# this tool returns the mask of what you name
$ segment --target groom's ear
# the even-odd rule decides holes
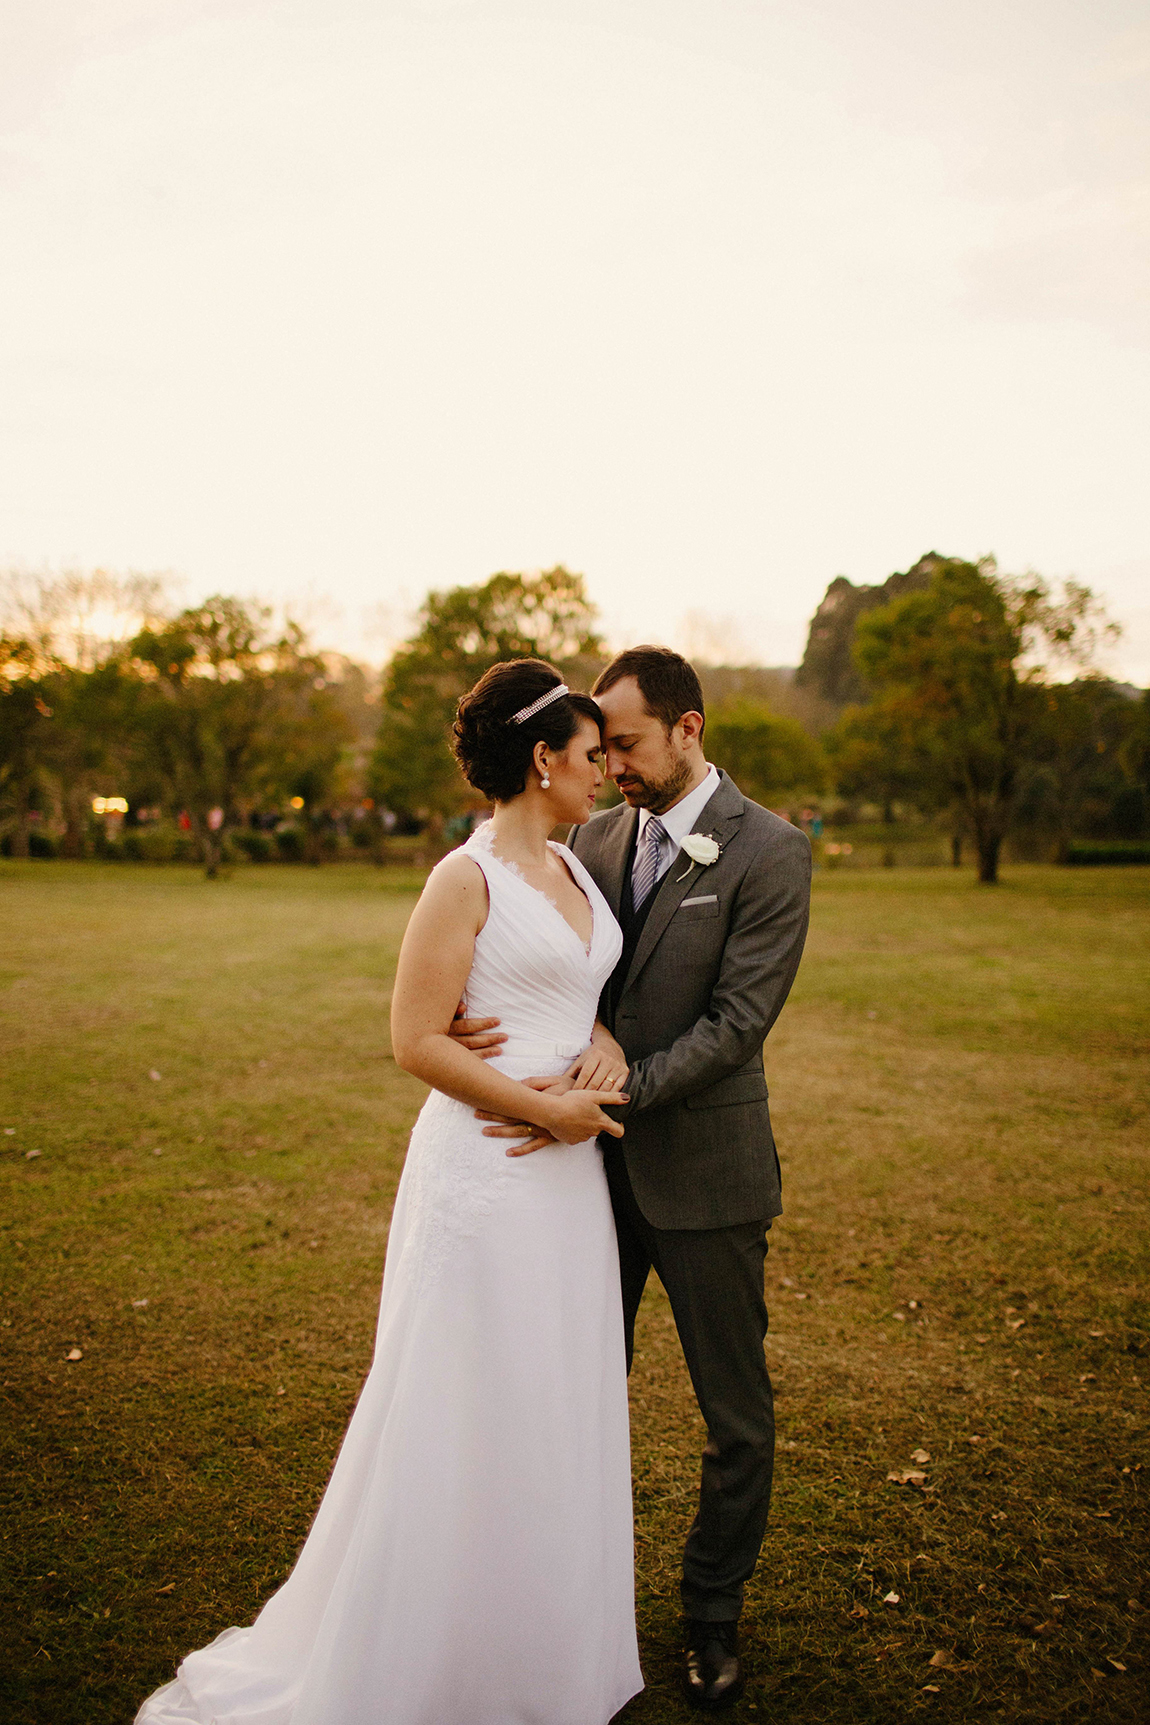
[[[692,743],[701,743],[705,722],[704,715],[694,710],[689,710],[680,716],[675,728],[679,731],[682,744],[686,747]]]

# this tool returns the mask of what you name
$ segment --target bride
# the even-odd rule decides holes
[[[433,870],[404,937],[393,998],[392,1033],[396,1061],[433,1088],[413,1130],[390,1229],[374,1360],[315,1521],[291,1575],[248,1629],[232,1628],[182,1662],[177,1678],[143,1702],[136,1725],[604,1725],[642,1686],[635,1639],[629,1446],[622,1313],[612,1212],[596,1134],[623,1134],[601,1105],[625,1101],[622,1050],[594,1019],[598,997],[618,958],[622,937],[606,903],[578,858],[546,837],[557,823],[586,822],[602,780],[600,712],[590,697],[569,692],[552,666],[529,659],[494,666],[459,704],[453,747],[466,779],[495,803],[495,816]],[[507,1037],[496,1059],[484,1060],[447,1035],[461,997],[470,1016],[497,1016]],[[559,1141],[528,1155],[484,1134],[476,1110],[534,1122]],[[583,1054],[575,1086],[533,1087],[523,1081],[563,1073]]]

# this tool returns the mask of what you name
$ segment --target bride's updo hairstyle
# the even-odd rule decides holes
[[[596,702],[583,693],[553,694],[563,684],[559,671],[537,658],[496,663],[459,702],[452,732],[454,753],[467,782],[493,802],[506,802],[525,791],[535,745],[542,740],[557,753],[563,750],[575,735],[583,719],[590,719],[602,731],[602,714]],[[525,712],[542,702],[534,712]]]

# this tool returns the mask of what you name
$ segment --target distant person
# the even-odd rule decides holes
[[[704,697],[693,667],[668,649],[643,645],[620,654],[600,676],[594,691],[606,721],[606,770],[626,802],[573,829],[568,843],[623,926],[623,947],[600,1002],[600,1015],[626,1052],[628,1105],[610,1111],[627,1124],[625,1138],[601,1138],[615,1215],[630,1363],[636,1314],[652,1266],[666,1289],[707,1432],[698,1512],[686,1541],[681,1595],[687,1621],[683,1682],[689,1700],[708,1710],[732,1703],[744,1685],[737,1631],[745,1584],[755,1568],[767,1524],[774,1457],[773,1402],[764,1355],[766,1231],[781,1208],[779,1167],[772,1136],[762,1058],[764,1040],[788,996],[808,929],[810,842],[797,827],[750,801],[704,758]],[[475,1050],[500,1051],[495,1018],[477,1021],[471,999],[455,1031]],[[554,1142],[528,1125],[493,1125],[489,1131],[518,1138],[528,1150]],[[553,1092],[583,1079],[579,1062]]]
[[[547,839],[555,824],[586,823],[601,784],[601,712],[588,696],[570,693],[552,666],[530,659],[494,667],[458,705],[455,750],[468,783],[494,801],[495,816],[433,870],[403,939],[392,1007],[393,1048],[400,1065],[433,1087],[414,1129],[391,1224],[374,1361],[317,1516],[292,1574],[248,1629],[230,1629],[182,1662],[177,1678],[142,1704],[136,1725],[606,1725],[642,1685],[635,1637],[632,1518],[623,1308],[612,1206],[596,1135],[623,1135],[602,1105],[625,1105],[623,1051],[595,1017],[624,943],[617,921],[580,857]],[[482,1059],[448,1034],[461,996],[469,1013],[501,1020],[505,1031],[494,1059]],[[475,1117],[476,1108],[527,1121],[547,1137],[537,1155],[493,1144]],[[548,1091],[522,1082],[561,1076],[579,1056],[579,1082]]]

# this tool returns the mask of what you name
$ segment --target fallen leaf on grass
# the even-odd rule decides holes
[[[1084,1383],[1092,1381],[1096,1381],[1096,1374],[1092,1373],[1089,1373],[1080,1375],[1079,1380],[1080,1383]]]
[[[174,1589],[176,1584],[173,1582],[157,1589],[157,1594],[162,1595],[171,1593]]]
[[[154,1068],[149,1070],[148,1077],[155,1082],[160,1082],[162,1077],[161,1073]]]
[[[1098,1339],[1103,1339],[1105,1335],[1105,1332],[1098,1330],[1090,1330],[1088,1333],[1091,1338]]]
[[[925,1449],[920,1447],[913,1451],[910,1458],[914,1463],[921,1464],[929,1463],[932,1459],[930,1453]]]
[[[935,1684],[928,1683],[921,1686],[922,1692],[936,1694],[940,1693],[940,1687]]]
[[[900,1602],[900,1596],[897,1592],[891,1591],[883,1597],[882,1603],[889,1605],[898,1605]]]
[[[924,1486],[927,1476],[920,1470],[912,1469],[901,1472],[893,1471],[888,1473],[887,1480],[901,1485],[908,1484],[918,1487]]]
[[[976,1335],[974,1338],[975,1342],[979,1344],[985,1344],[989,1341],[989,1337],[985,1335]]]
[[[928,1664],[933,1668],[943,1668],[953,1666],[955,1662],[951,1654],[945,1650],[936,1650],[932,1655]]]
[[[1007,1319],[1007,1327],[1014,1331],[1018,1330],[1026,1324],[1026,1318]]]
[[[982,1442],[983,1438],[979,1435],[970,1434],[966,1436],[966,1441],[972,1445],[974,1445]]]
[[[1124,1672],[1128,1669],[1125,1664],[1119,1660],[1111,1656],[1107,1656],[1108,1661],[1114,1668],[1120,1672]]]
[[[852,1619],[861,1620],[868,1618],[871,1614],[867,1607],[860,1605],[855,1605],[848,1614]]]
[[[66,1354],[65,1359],[72,1362],[78,1361],[83,1358],[82,1350],[78,1347],[74,1347]]]
[[[147,1297],[134,1300],[130,1302],[134,1309],[144,1309],[148,1307],[149,1301]]]
[[[41,1157],[42,1151],[38,1147],[25,1152],[25,1159],[28,1160],[35,1159]]]
[[[1095,1519],[1112,1519],[1112,1512],[1103,1511],[1101,1512],[1095,1512]]]

